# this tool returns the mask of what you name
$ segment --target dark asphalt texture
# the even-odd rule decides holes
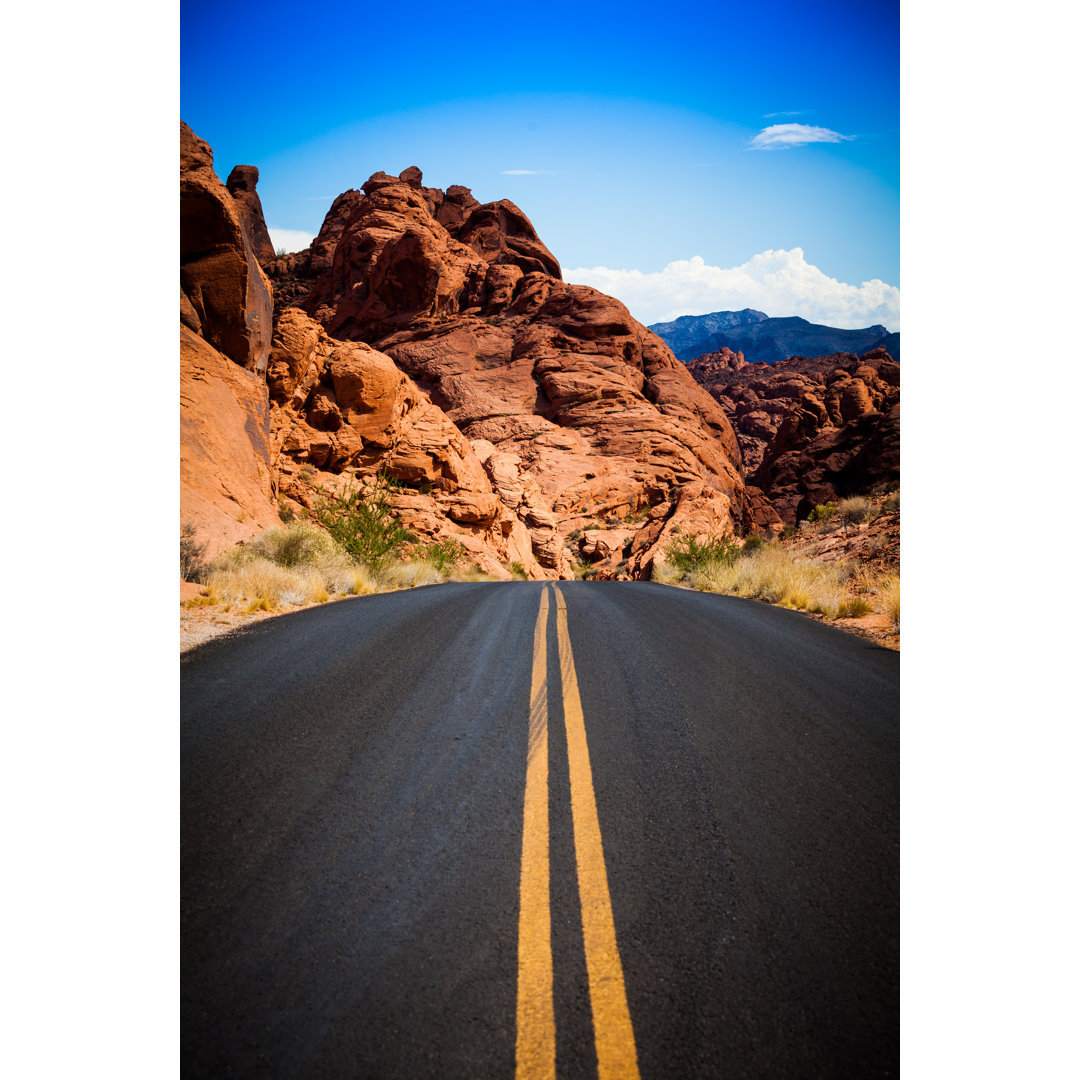
[[[182,1075],[191,1078],[512,1078],[514,1073],[518,896],[533,638],[542,583],[449,584],[349,600],[262,622],[187,652],[181,660],[182,860]],[[899,1075],[899,655],[796,614],[749,601],[642,583],[563,582],[619,946],[642,1078],[875,1078]],[[559,1079],[597,1076],[577,891],[554,617],[549,620],[551,902]]]

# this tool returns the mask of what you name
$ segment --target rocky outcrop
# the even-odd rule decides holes
[[[244,228],[235,201],[213,171],[213,159],[210,147],[182,122],[180,145],[180,191],[181,305],[183,322],[221,353],[248,370],[261,373],[265,368],[272,332],[273,302],[269,283],[258,262]]]
[[[737,431],[747,477],[765,492],[781,519],[790,524],[807,515],[815,504],[870,490],[873,486],[899,480],[899,366],[883,348],[858,355],[842,353],[812,358],[795,357],[773,364],[748,364],[742,354],[723,349],[688,362],[687,368],[722,407]]]
[[[265,221],[260,199],[256,191],[259,175],[258,167],[241,165],[233,168],[226,183],[227,189],[232,196],[252,249],[260,265],[264,267],[276,257]]]
[[[263,355],[248,334],[246,353],[216,327],[221,305],[207,304],[208,291],[231,296],[241,325],[261,276],[244,220],[255,220],[254,171],[235,169],[231,196],[213,175],[209,148],[187,130],[183,194],[197,200],[202,217],[188,211],[192,223],[213,219],[220,227],[211,254],[229,250],[215,277],[200,246],[185,245],[181,305],[182,333],[242,365],[247,406],[221,412],[251,446],[198,459],[208,471],[228,472],[234,453],[244,458],[243,473],[259,479],[260,523],[281,509],[311,507],[320,494],[383,473],[395,480],[394,500],[403,520],[424,540],[456,536],[483,568],[501,577],[517,562],[529,577],[570,577],[574,562],[589,562],[596,577],[647,577],[677,533],[714,534],[780,526],[766,499],[743,481],[738,439],[724,411],[655,335],[633,320],[622,303],[586,287],[570,285],[520,209],[506,200],[480,205],[464,187],[428,188],[415,166],[396,177],[381,173],[335,200],[315,242],[304,252],[266,261],[277,301],[275,331]],[[221,381],[215,392],[240,401],[243,393],[205,360],[194,382]],[[201,397],[191,396],[193,411],[211,407]]]
[[[272,299],[269,285],[256,259],[235,201],[215,174],[210,147],[182,123],[180,165],[181,266],[180,319],[180,407],[181,520],[193,525],[209,556],[262,530],[278,520],[273,500],[276,483],[271,449],[269,400],[264,376],[272,332]]]
[[[350,188],[333,201],[318,234],[306,250],[276,258],[265,268],[273,284],[276,310],[281,311],[288,307],[297,305],[308,296],[317,278],[332,266],[337,241],[363,196],[363,192]]]
[[[262,378],[236,364],[183,324],[180,329],[180,521],[194,524],[199,542],[205,544],[209,557],[279,522],[273,499],[275,482],[266,385]]]
[[[384,473],[399,483],[394,499],[403,520],[424,539],[457,538],[485,570],[498,576],[509,576],[503,564],[519,563],[530,577],[560,577],[570,572],[554,519],[535,487],[521,477],[517,461],[488,444],[473,444],[390,357],[362,342],[341,342],[330,337],[322,326],[297,309],[286,309],[279,317],[267,375],[271,401],[271,427],[281,495],[298,506],[312,507],[323,489],[336,489],[344,475]]]
[[[621,303],[594,290],[562,282],[557,264],[519,209],[507,201],[480,205],[463,186],[441,190],[424,187],[420,170],[412,167],[396,177],[379,172],[369,179],[341,227],[324,225],[323,244],[334,235],[332,264],[315,280],[302,305],[334,338],[364,342],[389,355],[482,453],[494,480],[510,467],[530,494],[526,516],[539,561],[551,564],[555,533],[568,541],[575,558],[598,563],[600,573],[646,576],[650,563],[648,538],[633,543],[643,518],[660,505],[669,517],[675,515],[684,486],[700,485],[698,515],[701,533],[780,527],[761,494],[748,491],[741,475],[739,443],[726,415],[655,335],[633,319]],[[612,520],[630,532],[618,550],[580,538],[587,529],[610,531]],[[496,491],[515,506],[506,484],[495,483]],[[287,273],[278,288],[290,287]]]

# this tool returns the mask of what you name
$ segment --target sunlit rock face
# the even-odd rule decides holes
[[[482,569],[499,577],[522,571],[532,578],[570,577],[587,565],[596,577],[647,577],[674,537],[780,527],[762,493],[744,484],[738,438],[723,408],[700,386],[657,336],[633,319],[621,303],[590,288],[563,283],[559,266],[520,209],[507,200],[481,205],[467,188],[429,189],[415,166],[396,177],[380,173],[336,199],[310,248],[281,258],[267,256],[255,169],[235,167],[227,190],[214,175],[209,147],[186,128],[182,131],[182,331],[234,365],[249,382],[233,387],[197,343],[185,339],[183,356],[201,355],[194,381],[229,397],[238,407],[207,404],[199,393],[188,395],[188,431],[206,428],[210,407],[229,417],[233,448],[189,455],[204,490],[218,490],[218,510],[231,514],[243,533],[272,522],[279,508],[311,508],[324,491],[382,472],[398,483],[392,498],[419,543],[454,536]],[[216,512],[200,511],[208,527],[235,536]],[[245,508],[233,512],[242,472]],[[268,279],[274,284],[272,340]]]
[[[656,550],[653,510],[674,516],[686,485],[694,485],[694,527],[702,534],[775,526],[777,520],[759,494],[746,492],[738,441],[724,410],[694,380],[657,336],[633,319],[622,303],[591,288],[563,283],[558,263],[519,208],[505,200],[481,206],[465,187],[427,188],[415,166],[396,177],[377,172],[349,202],[347,215],[332,209],[315,245],[272,270],[279,289],[293,290],[301,277],[311,286],[298,304],[335,339],[365,342],[389,356],[475,445],[506,499],[515,486],[529,489],[527,520],[539,562],[552,565],[558,543],[573,534],[567,556],[593,565],[598,576],[647,576]],[[587,529],[626,532],[621,544],[582,541]],[[310,276],[316,246],[333,257],[321,273]]]

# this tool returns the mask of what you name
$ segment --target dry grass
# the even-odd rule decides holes
[[[898,575],[887,575],[878,583],[877,590],[882,611],[889,616],[895,631],[899,632],[900,626],[900,579]]]
[[[699,590],[758,599],[779,606],[824,615],[832,619],[856,617],[878,611],[889,613],[898,629],[898,576],[880,579],[856,564],[845,560],[826,561],[796,556],[779,543],[771,543],[746,552],[733,559],[704,561],[688,572],[668,562],[654,571],[653,579],[667,584],[684,584]],[[891,605],[894,592],[896,597],[896,614],[893,618]]]
[[[689,585],[701,590],[760,599],[780,606],[835,616],[847,594],[845,582],[850,574],[842,563],[824,563],[795,558],[778,545],[769,545],[730,563],[709,563],[690,574]]]
[[[447,543],[432,546],[426,556],[423,551],[408,562],[390,562],[375,569],[350,557],[325,531],[307,522],[296,521],[267,530],[247,543],[235,547],[213,562],[205,574],[203,595],[186,602],[190,608],[218,604],[229,610],[235,606],[245,613],[282,610],[324,602],[341,597],[385,592],[454,580],[491,580],[475,566],[463,569],[448,556]]]
[[[837,506],[836,515],[842,525],[846,526],[872,520],[879,512],[877,506],[868,498],[859,496],[842,499]]]

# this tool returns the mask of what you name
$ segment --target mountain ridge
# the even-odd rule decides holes
[[[876,348],[885,348],[895,360],[899,360],[900,332],[890,332],[881,323],[858,329],[844,329],[813,323],[800,316],[773,317],[747,307],[739,311],[720,311],[697,316],[686,315],[669,322],[652,324],[649,328],[665,341],[678,359],[685,363],[700,356],[727,348],[742,353],[748,363],[775,363],[793,356],[821,356],[836,353],[862,354]]]

